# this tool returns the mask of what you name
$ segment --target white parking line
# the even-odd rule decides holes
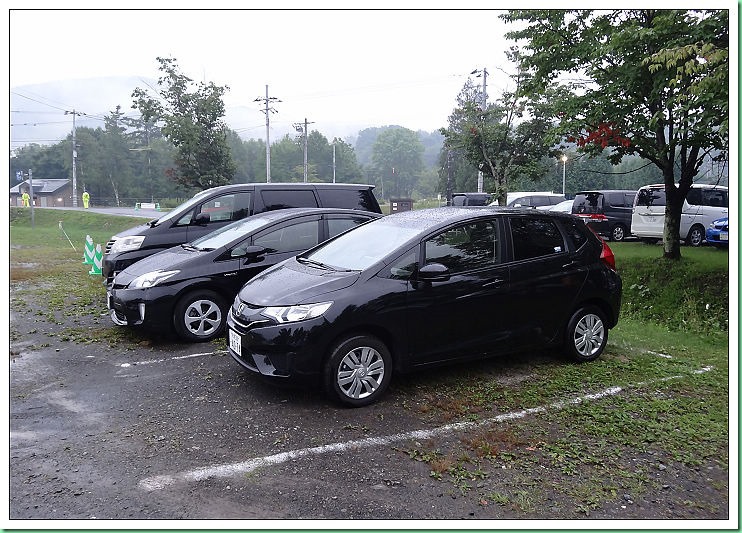
[[[160,490],[177,482],[193,482],[211,478],[233,477],[251,472],[259,468],[283,463],[306,456],[326,454],[390,444],[395,442],[414,439],[423,440],[446,435],[457,431],[470,430],[511,420],[520,419],[532,414],[541,413],[551,410],[560,410],[568,406],[619,394],[624,388],[616,386],[607,388],[602,391],[552,403],[547,405],[506,413],[487,419],[475,422],[462,422],[450,424],[427,430],[418,430],[381,437],[374,437],[289,451],[268,456],[260,457],[237,463],[208,466],[173,474],[155,476],[143,479],[138,484],[140,488],[149,491]],[[660,382],[687,377],[682,375],[678,375],[652,381]],[[692,373],[699,374],[710,371],[714,367],[705,367]],[[652,382],[643,382],[632,387],[644,386]]]
[[[134,366],[146,365],[151,364],[159,363],[168,361],[179,360],[198,357],[202,356],[222,354],[229,353],[226,351],[214,351],[216,352],[211,352],[192,354],[187,355],[161,359],[140,361],[131,363],[124,363],[119,366],[122,368],[128,368]]]

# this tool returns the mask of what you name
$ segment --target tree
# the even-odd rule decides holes
[[[410,197],[417,181],[423,169],[422,156],[424,148],[420,142],[416,132],[405,128],[394,127],[383,130],[378,136],[373,146],[372,161],[375,169],[382,181],[386,179],[384,194],[387,198],[394,197]]]
[[[526,10],[512,11],[502,17],[507,21],[520,23],[524,28],[508,33],[508,38],[525,41],[524,65],[534,77],[527,82],[526,92],[535,98],[556,86],[563,90],[560,98],[553,100],[552,116],[559,119],[554,136],[576,141],[583,151],[597,155],[609,147],[609,161],[619,163],[624,156],[637,155],[653,163],[662,172],[667,198],[664,235],[664,258],[680,259],[680,217],[684,198],[706,159],[726,159],[728,152],[728,65],[729,27],[727,11],[641,10],[586,11]]]
[[[194,85],[194,81],[181,73],[175,59],[158,57],[159,70],[165,74],[158,79],[159,92],[155,98],[144,89],[136,88],[133,93],[134,103],[132,107],[141,110],[143,121],[162,121],[162,132],[177,149],[176,166],[169,174],[176,183],[200,189],[231,183],[236,168],[231,156],[227,139],[227,129],[222,120],[225,110],[222,98],[228,87],[202,82]]]
[[[535,99],[527,101],[522,97],[521,88],[528,76],[521,66],[519,52],[512,48],[506,55],[516,63],[517,72],[510,76],[515,85],[513,91],[506,91],[493,102],[484,104],[484,96],[469,78],[457,98],[458,106],[449,117],[449,126],[440,130],[446,139],[446,150],[454,149],[463,153],[465,158],[482,172],[486,181],[492,182],[490,189],[501,205],[505,205],[509,179],[519,176],[536,178],[546,170],[540,164],[541,157],[549,153],[544,138],[551,124],[542,117],[540,102]],[[530,118],[523,119],[526,112],[530,113]]]

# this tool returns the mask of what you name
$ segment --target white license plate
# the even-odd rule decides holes
[[[719,237],[720,240],[723,241],[728,241],[729,237],[728,234],[720,234]]]
[[[232,329],[229,329],[229,347],[238,355],[242,356],[241,341],[242,337]]]

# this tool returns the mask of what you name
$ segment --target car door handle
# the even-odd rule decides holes
[[[224,277],[235,276],[239,273],[235,272],[229,272],[224,274]]]
[[[567,269],[575,267],[579,265],[579,262],[577,261],[572,261],[563,265],[562,264],[562,269]]]
[[[506,282],[505,278],[497,277],[489,280],[483,284],[483,287],[487,287],[500,285]]]

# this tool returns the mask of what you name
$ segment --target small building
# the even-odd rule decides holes
[[[72,199],[71,179],[51,179],[35,178],[33,181],[33,198],[35,207],[69,207],[73,206]],[[29,180],[25,180],[17,185],[10,188],[10,206],[22,206],[22,194],[25,192],[30,192]]]

